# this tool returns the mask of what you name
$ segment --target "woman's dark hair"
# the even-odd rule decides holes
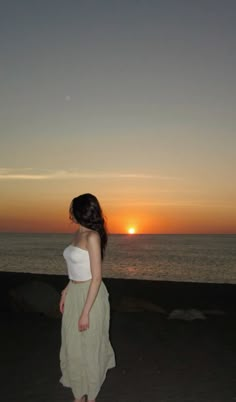
[[[72,219],[74,218],[78,223],[87,228],[91,229],[95,231],[100,235],[101,243],[101,255],[102,259],[103,259],[107,242],[107,232],[106,228],[105,221],[102,210],[98,201],[96,197],[90,193],[86,193],[79,196],[73,199],[71,203],[69,211],[70,213],[70,218]]]

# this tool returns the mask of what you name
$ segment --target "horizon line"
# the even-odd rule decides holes
[[[236,235],[236,232],[216,232],[218,233],[213,232],[209,232],[205,233],[201,232],[197,233],[191,232],[177,233],[173,232],[163,233],[144,232],[136,233],[131,234],[127,232],[107,232],[108,236],[111,235],[126,235],[130,237],[133,237],[141,235],[193,235]],[[70,235],[74,233],[72,232],[56,232],[48,231],[50,232],[42,231],[37,232],[35,231],[5,231],[0,230],[0,234],[32,234],[51,235],[49,234],[58,235]]]

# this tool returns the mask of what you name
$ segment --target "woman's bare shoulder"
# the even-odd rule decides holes
[[[92,230],[90,232],[89,230],[87,237],[87,241],[88,247],[91,246],[91,247],[93,246],[100,245],[100,237],[99,233],[95,232],[97,231]]]
[[[100,237],[99,233],[93,230],[92,230],[88,232],[87,237],[88,241],[100,241]]]

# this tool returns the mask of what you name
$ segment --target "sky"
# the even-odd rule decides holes
[[[110,233],[126,233],[131,226],[139,233],[236,233],[236,79],[236,2],[232,0],[135,0],[101,0],[97,1],[63,0],[10,0],[1,2],[0,29],[0,138],[0,232],[69,232],[74,229],[68,218],[68,208],[73,197],[86,192],[94,193],[101,203]]]

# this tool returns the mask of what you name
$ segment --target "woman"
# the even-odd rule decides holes
[[[67,286],[62,292],[60,303],[60,310],[63,315],[62,320],[62,341],[60,353],[60,360],[62,375],[60,382],[65,386],[71,388],[75,398],[74,402],[85,402],[86,396],[88,402],[94,402],[106,375],[107,370],[115,366],[115,359],[113,350],[109,340],[109,327],[110,311],[107,291],[102,279],[102,261],[107,242],[107,235],[102,210],[96,197],[91,194],[83,194],[73,199],[70,206],[70,218],[79,226],[74,236],[73,242],[65,249],[63,254],[67,264],[68,274],[70,280]]]

